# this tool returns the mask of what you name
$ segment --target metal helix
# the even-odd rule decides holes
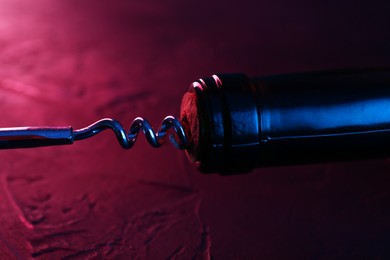
[[[184,149],[190,145],[184,129],[180,121],[176,118],[172,116],[166,116],[160,125],[159,129],[155,132],[149,122],[145,119],[141,117],[135,118],[131,124],[128,132],[127,133],[120,122],[114,119],[106,118],[100,120],[84,128],[73,131],[73,140],[82,140],[93,136],[107,129],[113,130],[121,146],[125,149],[130,149],[136,141],[139,131],[142,130],[148,142],[154,147],[159,147],[163,145],[165,137],[169,129],[173,127],[174,133],[169,136],[170,142],[180,149]]]

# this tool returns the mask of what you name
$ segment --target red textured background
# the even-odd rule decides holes
[[[0,151],[2,165],[0,173],[0,258],[79,259],[119,258],[126,259],[291,259],[321,259],[366,256],[376,259],[390,257],[390,169],[388,160],[383,160],[260,169],[250,174],[230,177],[200,174],[186,159],[183,153],[168,145],[160,149],[151,149],[142,136],[131,151],[122,150],[112,134],[108,132],[91,139],[68,146]],[[0,126],[45,125],[71,125],[76,128],[83,127],[103,117],[113,117],[128,125],[135,116],[147,117],[156,127],[167,113],[177,115],[181,97],[193,80],[219,72],[244,72],[252,76],[289,72],[335,68],[382,66],[390,66],[389,3],[385,1],[290,1],[177,1],[99,1],[1,0],[0,6],[0,106],[2,113]]]

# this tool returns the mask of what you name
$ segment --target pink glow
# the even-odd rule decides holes
[[[389,255],[388,240],[390,212],[388,206],[390,202],[388,164],[386,160],[279,168],[261,169],[250,174],[230,177],[199,174],[183,153],[168,145],[160,149],[152,149],[142,137],[131,151],[122,150],[110,132],[70,146],[0,151],[2,166],[0,241],[1,257],[24,259],[98,258],[181,259],[281,259],[344,258],[365,255],[375,259]],[[390,58],[388,2],[357,4],[353,1],[340,1],[336,5],[323,1],[174,1],[166,4],[161,1],[103,1],[1,0],[0,5],[0,106],[2,113],[1,126],[50,125],[71,125],[75,128],[81,128],[103,117],[113,117],[127,125],[137,116],[148,118],[154,127],[168,114],[178,115],[181,97],[193,80],[216,73],[244,72],[252,76],[326,68],[388,66]]]

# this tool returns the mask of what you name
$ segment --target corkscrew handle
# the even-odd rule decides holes
[[[71,127],[15,127],[11,128],[0,128],[0,149],[25,148],[36,147],[69,144],[73,144],[73,131]]]

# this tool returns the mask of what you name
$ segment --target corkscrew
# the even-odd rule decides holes
[[[68,144],[91,137],[107,129],[112,129],[121,146],[126,149],[132,148],[141,130],[152,147],[160,147],[168,136],[172,144],[186,152],[190,161],[198,163],[201,172],[217,172],[225,174],[247,172],[258,167],[322,162],[386,157],[390,156],[390,69],[371,69],[369,70],[338,70],[280,75],[264,77],[249,77],[244,74],[222,74],[198,80],[192,83],[189,90],[183,95],[179,118],[167,115],[156,132],[147,120],[140,117],[135,118],[127,131],[117,120],[108,118],[96,122],[84,128],[75,130],[70,127],[28,127],[0,128],[0,149],[33,147]]]
[[[120,122],[114,119],[106,118],[100,120],[82,129],[74,130],[70,127],[26,127],[0,128],[0,148],[4,149],[9,148],[23,148],[45,146],[67,144],[71,144],[75,141],[87,139],[107,129],[111,129],[115,134],[120,145],[125,149],[130,149],[136,141],[139,132],[142,131],[150,145],[157,148],[163,145],[165,137],[171,127],[175,133],[170,135],[170,142],[180,149],[185,149],[189,144],[188,140],[183,127],[178,119],[172,116],[166,116],[162,122],[157,132],[155,132],[149,122],[145,119],[141,117],[135,118],[131,124],[127,132]]]

